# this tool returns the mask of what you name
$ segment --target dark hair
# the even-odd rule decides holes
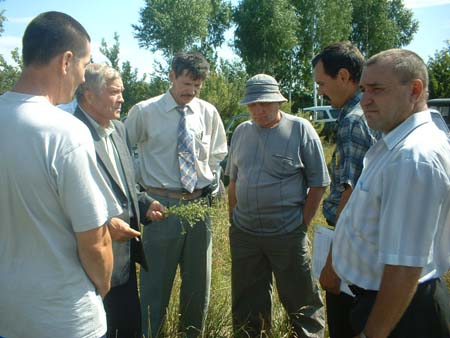
[[[46,65],[56,56],[67,51],[71,51],[77,59],[86,55],[87,51],[86,48],[87,42],[90,42],[90,38],[87,32],[81,24],[69,15],[59,12],[51,11],[49,12],[41,13],[30,22],[25,31],[22,41],[23,45],[22,52],[23,63],[25,67],[31,64],[42,65]]]
[[[180,53],[176,54],[172,61],[172,71],[174,71],[176,78],[183,74],[185,70],[195,80],[205,80],[208,74],[209,70],[209,64],[206,59],[203,55],[197,52],[190,53]]]
[[[389,65],[394,73],[402,84],[406,84],[415,79],[419,79],[422,81],[425,93],[428,93],[429,78],[426,64],[419,55],[412,51],[404,49],[390,49],[378,53],[369,58],[365,65],[366,67],[377,64],[385,64]]]
[[[314,67],[321,60],[326,74],[334,78],[336,78],[340,69],[344,68],[350,73],[350,79],[359,84],[359,82],[364,64],[364,58],[359,49],[351,44],[351,43],[347,41],[345,42],[340,42],[329,45],[321,52],[313,58],[312,63]]]

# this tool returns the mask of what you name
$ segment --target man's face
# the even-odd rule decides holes
[[[122,80],[119,77],[106,83],[106,86],[97,93],[89,91],[87,94],[87,99],[89,103],[89,113],[101,126],[105,127],[109,126],[111,120],[118,119],[120,118],[121,106],[124,101],[122,95],[124,88]]]
[[[360,87],[363,94],[361,101],[361,105],[369,126],[386,134],[392,130],[405,120],[412,114],[414,105],[411,94],[412,87],[411,83],[402,84],[399,79],[390,66],[385,64],[374,64],[364,68],[360,83]]]
[[[281,117],[281,113],[279,112],[279,108],[280,104],[277,102],[256,102],[247,105],[249,111],[252,119],[258,126],[265,128],[269,128],[274,126],[280,121]]]
[[[68,71],[69,79],[68,78],[69,83],[68,85],[67,92],[64,98],[64,102],[69,102],[73,97],[78,86],[85,81],[84,75],[86,66],[90,63],[90,43],[86,39],[86,54],[80,58],[73,57],[73,61],[71,66]]]
[[[200,79],[194,80],[190,74],[185,70],[181,75],[177,77],[173,71],[170,72],[170,78],[172,85],[170,91],[174,99],[178,105],[185,105],[192,101],[193,98],[198,95],[203,84],[203,80]]]
[[[322,61],[319,61],[314,68],[314,80],[318,86],[318,93],[330,101],[331,106],[335,108],[340,108],[344,105],[348,98],[343,90],[345,85],[339,75],[335,79],[327,74],[326,73]]]

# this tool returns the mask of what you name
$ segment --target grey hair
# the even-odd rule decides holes
[[[428,93],[428,89],[429,81],[427,67],[423,60],[419,55],[412,51],[403,49],[390,49],[376,54],[368,59],[365,65],[365,67],[376,64],[388,63],[392,70],[397,76],[402,84],[405,84],[415,79],[419,79],[422,81],[424,89],[424,93]]]
[[[76,97],[79,102],[83,101],[85,93],[88,90],[93,92],[99,94],[101,90],[107,86],[110,81],[121,78],[120,73],[115,69],[105,64],[97,64],[93,63],[88,65],[85,69],[85,82],[79,85],[76,92]]]

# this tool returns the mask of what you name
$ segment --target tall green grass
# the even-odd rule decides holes
[[[228,221],[228,212],[226,200],[224,199],[218,201],[215,205],[212,212],[213,236],[213,256],[211,290],[211,295],[209,309],[204,333],[204,337],[211,338],[229,338],[233,337],[232,333],[231,312],[231,264],[228,233],[229,224]],[[183,332],[178,332],[178,321],[179,317],[178,304],[180,284],[179,274],[177,274],[173,289],[170,303],[168,309],[167,318],[164,329],[166,337],[171,338],[184,338]],[[279,301],[274,287],[274,302],[272,316],[272,323],[271,338],[287,338],[291,336],[291,331],[284,310]],[[330,161],[334,145],[324,142],[324,153],[328,164]],[[326,224],[320,209],[313,220],[312,224]],[[445,278],[450,288],[450,274],[447,274]],[[268,337],[263,332],[261,338]],[[312,237],[312,228],[309,233],[311,239]],[[325,337],[329,337],[326,331]]]

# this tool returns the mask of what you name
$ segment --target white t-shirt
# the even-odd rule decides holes
[[[122,210],[97,169],[94,145],[89,131],[81,121],[51,105],[44,97],[8,92],[0,97],[0,274],[0,335],[8,338],[89,337],[101,337],[106,331],[106,320],[101,297],[96,294],[95,288],[82,268],[77,251],[76,232],[83,232],[103,225],[109,217],[120,214]]]

